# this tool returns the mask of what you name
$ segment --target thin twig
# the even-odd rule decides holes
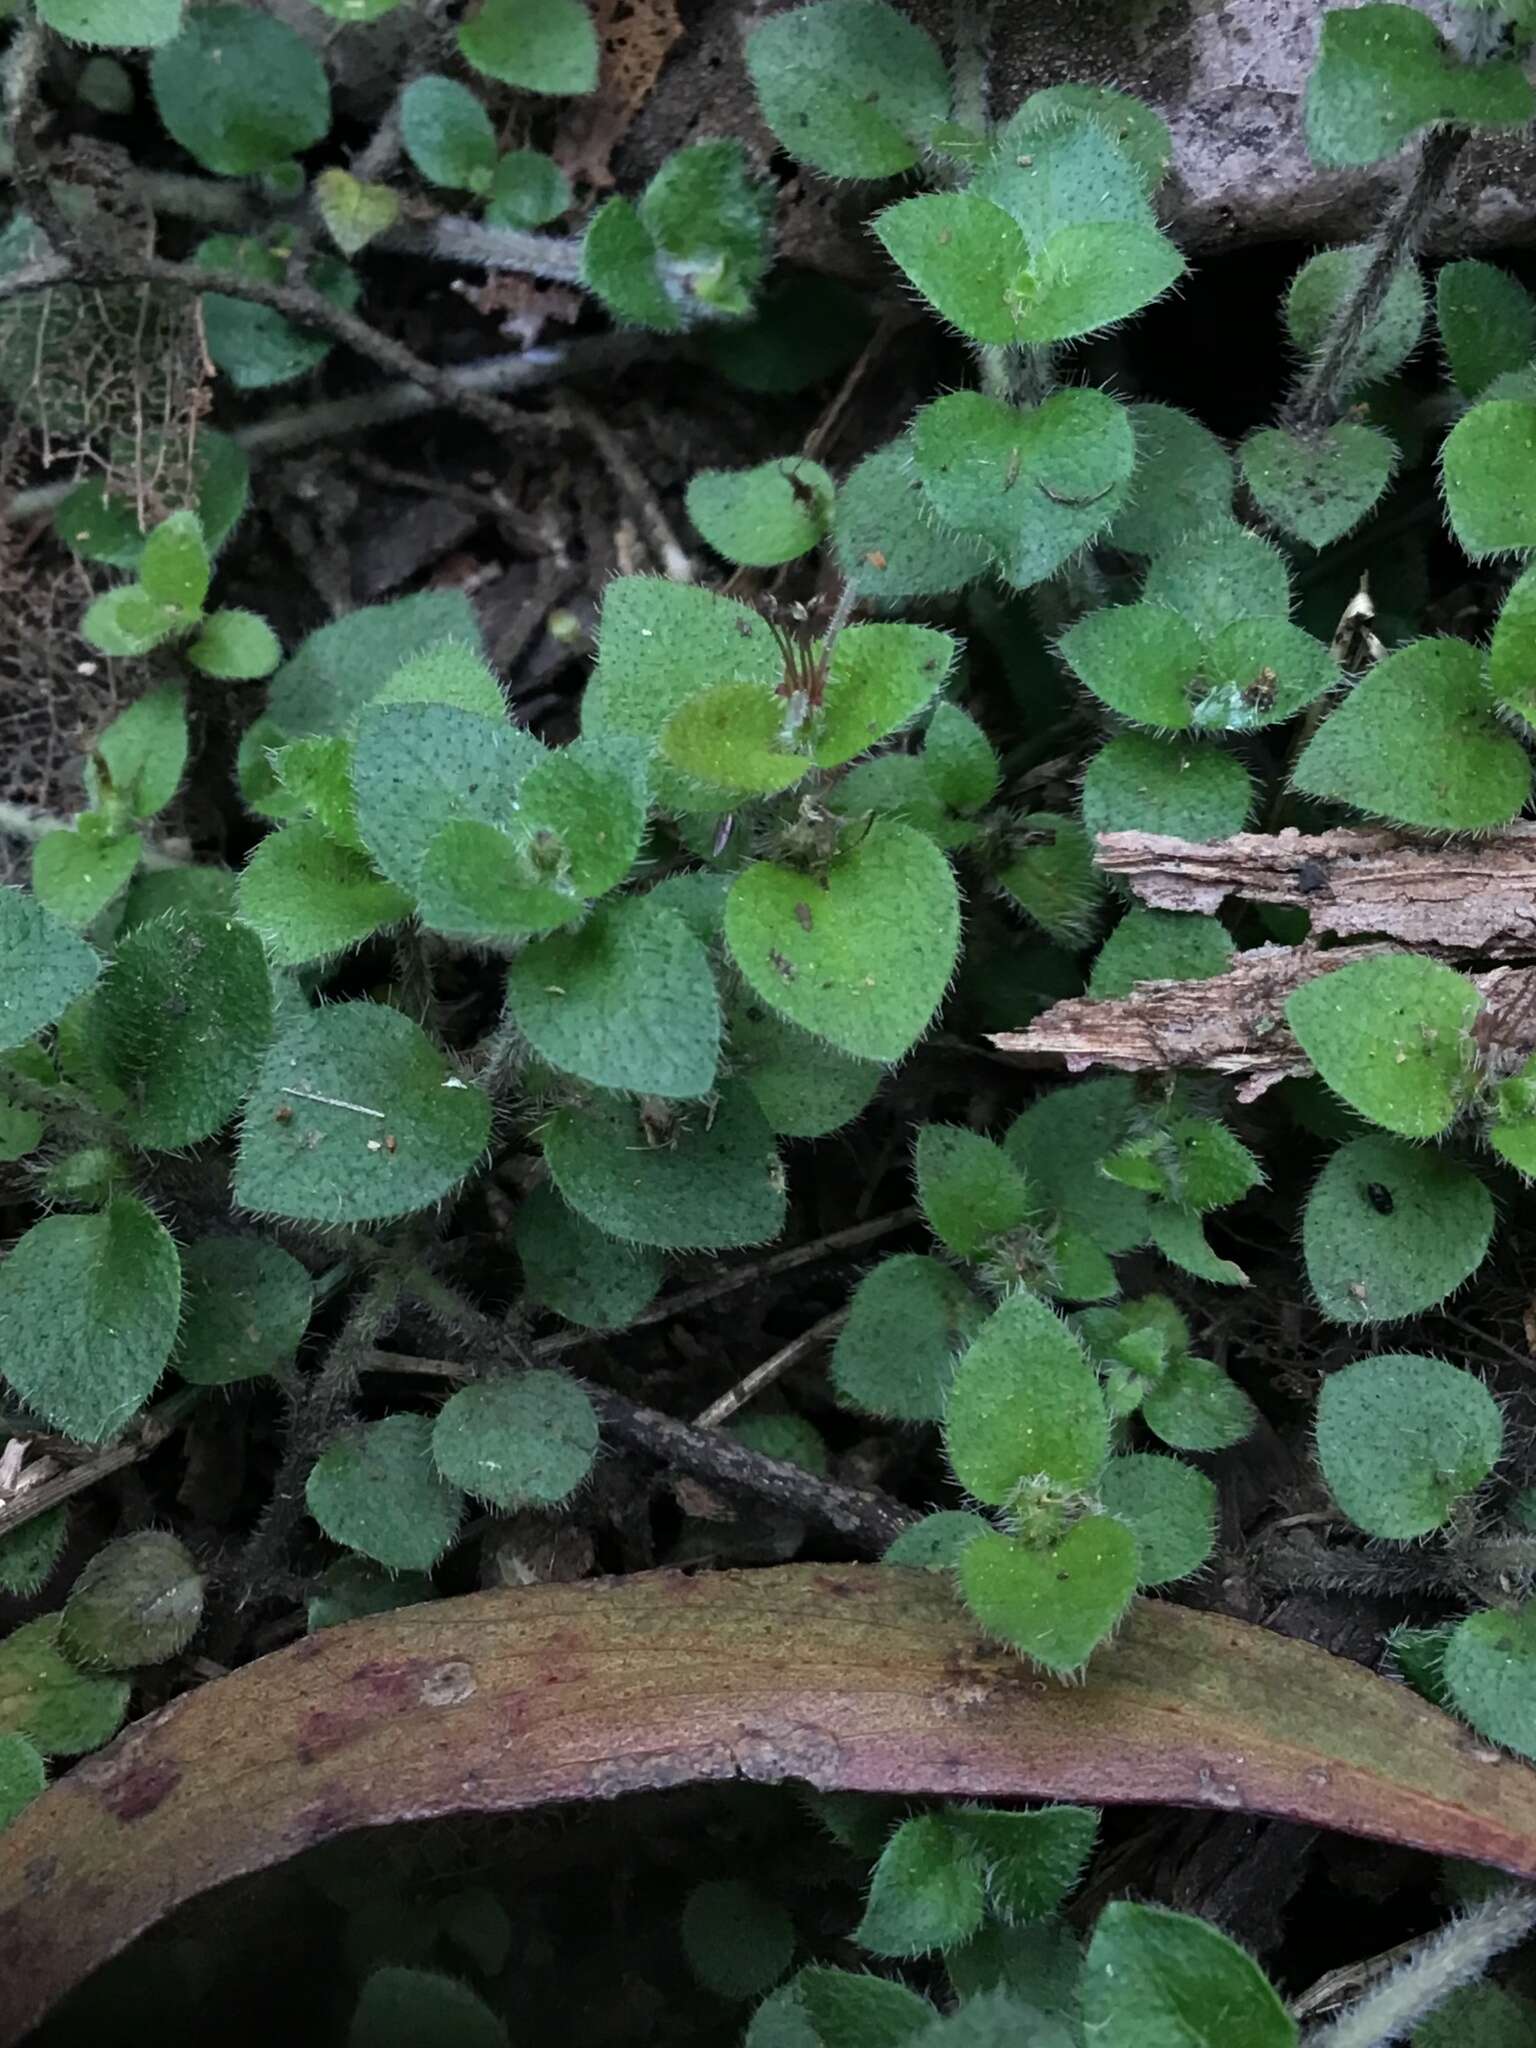
[[[1424,236],[1457,159],[1470,137],[1470,130],[1457,125],[1431,129],[1421,143],[1411,175],[1381,225],[1359,284],[1339,309],[1322,348],[1284,408],[1282,423],[1297,435],[1320,434],[1340,417],[1349,396],[1351,368],[1401,265],[1413,256]]]
[[[606,1441],[618,1449],[649,1456],[677,1471],[753,1497],[843,1536],[858,1553],[878,1557],[919,1516],[890,1496],[821,1479],[798,1466],[755,1452],[724,1431],[705,1429],[638,1404],[610,1390],[584,1383]],[[477,1365],[374,1350],[364,1358],[367,1371],[423,1377],[461,1385],[480,1377]]]
[[[367,392],[279,413],[236,430],[231,438],[252,458],[276,457],[428,413],[452,401],[409,381],[383,385]],[[536,389],[564,379],[600,373],[610,374],[674,350],[676,344],[661,336],[627,332],[579,338],[564,345],[490,357],[445,371],[446,382],[465,391],[506,392]],[[8,506],[0,502],[0,520],[19,524],[54,510],[80,481],[74,476],[15,493]]]
[[[798,1268],[856,1250],[914,1225],[921,1217],[921,1210],[913,1206],[862,1222],[748,1264],[726,1269],[692,1287],[661,1299],[626,1324],[626,1331],[667,1321],[741,1289],[761,1283]],[[591,1334],[584,1330],[568,1330],[537,1340],[531,1348],[541,1356],[555,1355],[591,1342]]]
[[[131,1435],[62,1472],[28,1487],[9,1500],[0,1501],[0,1539],[101,1480],[149,1456],[182,1424],[205,1390],[190,1387],[175,1394],[143,1417]]]
[[[394,375],[404,377],[427,392],[440,404],[463,411],[498,432],[519,432],[523,425],[519,411],[454,378],[449,371],[422,359],[404,345],[308,285],[273,283],[237,272],[172,261],[147,254],[72,260],[59,257],[0,278],[0,302],[21,294],[73,283],[100,286],[136,283],[156,284],[200,294],[216,294],[267,307],[305,326],[323,331]]]
[[[847,1319],[848,1310],[841,1309],[824,1317],[784,1345],[767,1359],[750,1371],[725,1393],[712,1402],[695,1417],[695,1426],[701,1428],[717,1427],[749,1403],[759,1393],[816,1351],[840,1330]]]
[[[667,577],[676,583],[692,583],[695,579],[694,565],[674,532],[651,485],[616,434],[596,409],[574,394],[564,394],[557,409],[589,440],[595,452],[633,507]]]

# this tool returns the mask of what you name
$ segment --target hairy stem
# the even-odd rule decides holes
[[[993,0],[954,0],[953,104],[956,121],[985,132],[989,125],[989,78]]]
[[[1430,130],[1419,147],[1411,176],[1384,219],[1357,287],[1340,307],[1319,353],[1298,384],[1284,410],[1281,422],[1300,436],[1320,434],[1339,419],[1345,409],[1360,354],[1398,269],[1416,253],[1470,132],[1466,127],[1446,126]]]
[[[1536,1925],[1536,1890],[1513,1886],[1474,1907],[1421,1944],[1402,1966],[1355,2004],[1307,2036],[1304,2048],[1383,2048],[1402,2041],[1456,1989],[1481,1977],[1493,1959],[1525,1938]]]

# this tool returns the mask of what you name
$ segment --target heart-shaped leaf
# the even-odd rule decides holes
[[[986,1633],[1005,1642],[1050,1671],[1066,1676],[1080,1670],[1125,1614],[1137,1588],[1137,1545],[1130,1528],[1109,1514],[1090,1514],[1075,1522],[1055,1544],[1030,1545],[988,1528],[967,1545],[960,1555],[956,1574],[964,1599]]]
[[[1359,961],[1313,978],[1294,991],[1286,1003],[1287,1022],[1324,1081],[1371,1122],[1405,1137],[1424,1138],[1440,1134],[1453,1120],[1469,1091],[1468,1034],[1482,1002],[1475,985],[1450,969],[1417,955],[1399,954]]]
[[[1109,1451],[1109,1422],[1098,1377],[1076,1337],[1056,1313],[1036,1297],[1022,1291],[1007,1297],[983,1326],[959,1363],[944,1411],[945,1448],[958,1481],[978,1500],[997,1507],[1012,1501],[1021,1481],[1043,1478],[1068,1491],[1092,1487]]]
[[[1336,1501],[1353,1523],[1369,1535],[1401,1541],[1423,1537],[1444,1524],[1458,1500],[1483,1483],[1502,1452],[1503,1432],[1498,1405],[1479,1378],[1443,1360],[1421,1354],[1377,1354],[1330,1374],[1323,1383],[1317,1406],[1317,1452],[1323,1475]]]
[[[1363,1324],[1419,1314],[1447,1297],[1477,1270],[1486,1256],[1494,1227],[1494,1203],[1486,1186],[1465,1164],[1433,1149],[1372,1132],[1340,1146],[1327,1161],[1306,1202],[1302,1222],[1302,1241],[1308,1280],[1323,1312],[1338,1323]]]
[[[1244,442],[1241,457],[1242,476],[1259,507],[1279,529],[1317,550],[1326,547],[1359,524],[1384,494],[1398,457],[1393,443],[1375,428],[1345,421],[1309,437],[1280,428],[1258,430]]]

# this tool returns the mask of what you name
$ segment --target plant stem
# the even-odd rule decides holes
[[[1431,1937],[1398,1969],[1351,2007],[1307,2036],[1305,2048],[1386,2048],[1388,2044],[1402,2041],[1456,1989],[1481,1977],[1493,1959],[1523,1939],[1536,1925],[1536,1890],[1512,1886],[1473,1908]]]
[[[305,1504],[305,1487],[312,1465],[351,1407],[359,1376],[379,1338],[387,1334],[397,1313],[401,1282],[395,1270],[388,1269],[371,1274],[349,1311],[320,1368],[296,1391],[272,1496],[237,1565],[229,1605],[232,1617],[260,1593],[283,1561]]]
[[[750,1402],[766,1387],[772,1384],[835,1336],[847,1320],[848,1311],[845,1307],[827,1315],[791,1340],[740,1379],[722,1395],[705,1407],[694,1419],[696,1428],[718,1427]]]
[[[986,132],[989,128],[989,78],[993,0],[954,0],[953,106],[958,123]]]
[[[1298,384],[1282,414],[1282,424],[1300,436],[1317,436],[1337,421],[1345,410],[1355,365],[1398,269],[1415,255],[1447,185],[1451,171],[1471,135],[1466,127],[1447,126],[1429,130],[1419,148],[1411,175],[1383,221],[1358,285],[1339,309],[1319,353]]]

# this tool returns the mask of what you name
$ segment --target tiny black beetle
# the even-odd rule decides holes
[[[1395,1206],[1393,1197],[1389,1189],[1381,1183],[1371,1183],[1366,1185],[1364,1191],[1372,1206],[1380,1215],[1387,1216],[1392,1214]]]

